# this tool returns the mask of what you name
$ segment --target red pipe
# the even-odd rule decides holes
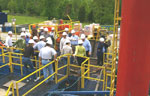
[[[119,96],[148,96],[148,92],[150,81],[150,0],[122,0],[122,13],[121,15],[122,19],[121,24],[120,43],[119,64],[118,69],[117,86],[117,90],[116,95]]]

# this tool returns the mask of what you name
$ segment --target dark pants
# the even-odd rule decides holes
[[[102,66],[103,64],[103,53],[99,55],[97,55],[97,65]]]
[[[89,52],[90,51],[86,51],[86,56],[89,57],[90,57]]]
[[[28,75],[34,71],[35,71],[35,70],[31,61],[30,58],[26,57],[23,57],[23,62],[25,70],[25,75]],[[35,74],[30,77],[35,78]]]
[[[79,57],[77,57],[78,64],[80,67],[83,61],[84,63],[85,58]]]

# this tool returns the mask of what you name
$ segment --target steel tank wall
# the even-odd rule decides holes
[[[119,96],[148,96],[148,92],[150,80],[150,0],[122,0],[122,11],[121,15],[122,19],[121,24],[120,43],[119,64],[118,68],[117,87],[117,91],[116,95]]]

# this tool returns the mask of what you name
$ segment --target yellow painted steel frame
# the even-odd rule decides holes
[[[9,96],[10,91],[12,88],[12,96],[15,96],[14,87],[14,83],[12,81],[11,83],[5,95],[5,96]]]
[[[117,49],[118,45],[117,47],[118,39],[118,32],[119,20],[121,20],[119,16],[119,11],[120,7],[119,9],[120,5],[120,0],[115,0],[115,4],[114,15],[114,27],[113,36],[112,51],[113,55],[112,56],[112,64],[111,73],[111,77],[110,92],[110,96],[114,96],[114,92],[115,88],[114,89],[115,85],[115,75],[116,71],[115,73],[116,69],[116,63]]]
[[[90,65],[89,63],[87,64],[85,64],[81,67],[83,67],[82,70],[82,74],[83,72],[82,76],[81,85],[82,83],[81,88],[84,88],[84,80],[85,78],[90,80],[94,80],[103,82],[103,90],[104,92],[105,84],[105,73],[106,75],[105,67],[103,66]],[[95,78],[91,77],[90,76],[90,69],[91,67],[98,68],[102,69],[103,71],[103,79],[100,78],[100,79]],[[86,71],[85,73],[84,71],[85,69],[83,68],[87,68],[84,66],[88,66],[87,70]],[[87,76],[84,75],[88,74],[87,75]],[[88,62],[89,62],[89,61],[88,60]]]
[[[111,73],[106,73],[106,78],[105,91],[108,90],[110,90],[111,89],[110,86],[108,86],[107,82],[108,84],[107,80],[108,82],[108,77],[112,78],[111,77]],[[115,75],[115,78],[117,78],[117,75]],[[116,88],[113,89],[116,90]]]
[[[30,74],[20,80],[16,82],[16,90],[17,96],[19,96],[19,94],[18,83],[19,83],[24,80],[28,78],[34,74],[40,71],[46,67],[54,63],[55,63],[55,72],[42,81],[32,88],[22,95],[22,96],[26,96],[27,95],[32,91],[42,84],[47,80],[53,76],[55,75],[55,82],[56,84],[61,81],[65,79],[69,76],[69,70],[70,62],[70,58],[71,54],[64,54],[66,55],[62,55],[58,57],[57,56],[57,60],[54,60],[46,65],[42,67]],[[68,60],[68,64],[63,66],[59,68],[58,67],[58,60],[64,57],[66,57],[67,55]],[[57,74],[58,76],[58,71],[64,68],[67,67],[67,74],[63,77],[59,79],[58,80]],[[77,56],[79,57],[88,58],[81,64],[83,65],[88,59],[89,61],[89,58],[84,56]],[[78,67],[80,66],[75,66]]]

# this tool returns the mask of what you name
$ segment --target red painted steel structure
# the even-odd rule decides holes
[[[150,80],[150,0],[122,0],[122,11],[121,18],[122,16],[121,27],[120,42],[119,61],[117,83],[117,91],[116,95],[119,96],[148,96],[148,92]]]

